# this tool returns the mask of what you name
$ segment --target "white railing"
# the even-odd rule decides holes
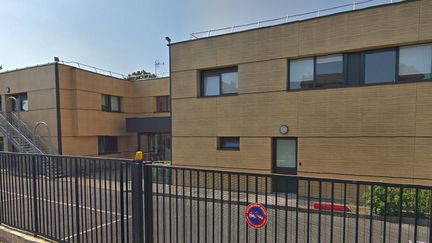
[[[160,78],[169,76],[169,73],[167,72],[158,73],[157,77],[153,74],[149,73],[150,74],[138,75],[127,75],[100,68],[93,66],[73,61],[68,61],[60,60],[57,62],[71,66],[77,67],[77,68],[93,72],[100,74],[117,78],[125,79],[129,77],[131,77],[135,79],[142,79],[140,80],[147,79]]]
[[[127,77],[126,75],[108,70],[85,64],[73,61],[69,61],[59,60],[59,63],[66,64],[70,66],[74,66],[79,68],[80,69],[81,69],[105,75],[118,78],[123,78],[123,79]]]
[[[225,34],[232,33],[245,30],[254,29],[262,27],[269,26],[301,20],[328,15],[332,14],[351,10],[355,10],[372,6],[376,6],[386,4],[392,4],[392,3],[404,1],[405,0],[365,0],[363,1],[353,2],[351,3],[328,8],[311,11],[297,14],[289,15],[277,18],[264,20],[251,23],[244,24],[221,28],[191,33],[190,35],[190,39],[196,39],[219,35]]]

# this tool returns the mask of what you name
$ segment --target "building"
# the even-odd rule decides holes
[[[170,160],[170,134],[171,130],[169,92],[169,78],[146,79],[131,81],[78,68],[56,62],[48,64],[0,73],[0,89],[2,114],[0,118],[1,125],[0,130],[5,151],[35,152],[39,149],[46,153],[57,153],[67,155],[104,156],[126,158],[131,158],[138,149],[144,151],[148,159],[163,160]],[[50,131],[50,137],[47,128],[42,125],[37,127],[35,137],[33,134],[36,122],[45,122]]]
[[[295,174],[299,175],[395,182],[432,184],[432,63],[432,0],[412,0],[387,5],[374,7],[273,26],[170,44],[171,76],[173,164],[183,166]]]

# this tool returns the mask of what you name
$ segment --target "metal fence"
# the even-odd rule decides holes
[[[60,242],[304,242],[432,242],[431,234],[432,187],[413,185],[377,183],[266,174],[245,173],[166,166],[129,160],[33,155],[0,153],[0,219],[2,223]],[[261,204],[267,211],[268,223],[261,229],[252,228],[246,221],[245,210],[252,203]],[[49,166],[55,166],[63,171],[60,177],[49,176]]]

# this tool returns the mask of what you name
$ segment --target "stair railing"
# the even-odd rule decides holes
[[[44,154],[54,154],[54,155],[58,154],[57,150],[48,142],[39,135],[35,130],[30,128],[15,112],[9,112],[11,113],[10,120],[11,124],[18,128],[28,139],[33,141],[33,142],[39,149],[43,151]]]

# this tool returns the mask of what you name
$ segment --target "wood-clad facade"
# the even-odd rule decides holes
[[[290,61],[301,58],[368,51],[390,48],[397,48],[417,44],[432,43],[432,0],[412,0],[280,25],[201,39],[171,44],[171,76],[173,160],[174,165],[193,166],[262,172],[274,171],[274,139],[286,137],[296,139],[297,173],[301,175],[311,175],[355,179],[432,184],[432,82],[395,82],[387,84],[301,90],[289,89]],[[202,97],[202,71],[228,67],[238,67],[238,86],[236,95],[208,97]],[[240,137],[240,150],[219,150],[218,142],[219,137]],[[285,135],[280,132],[280,125],[287,125],[290,129]]]

